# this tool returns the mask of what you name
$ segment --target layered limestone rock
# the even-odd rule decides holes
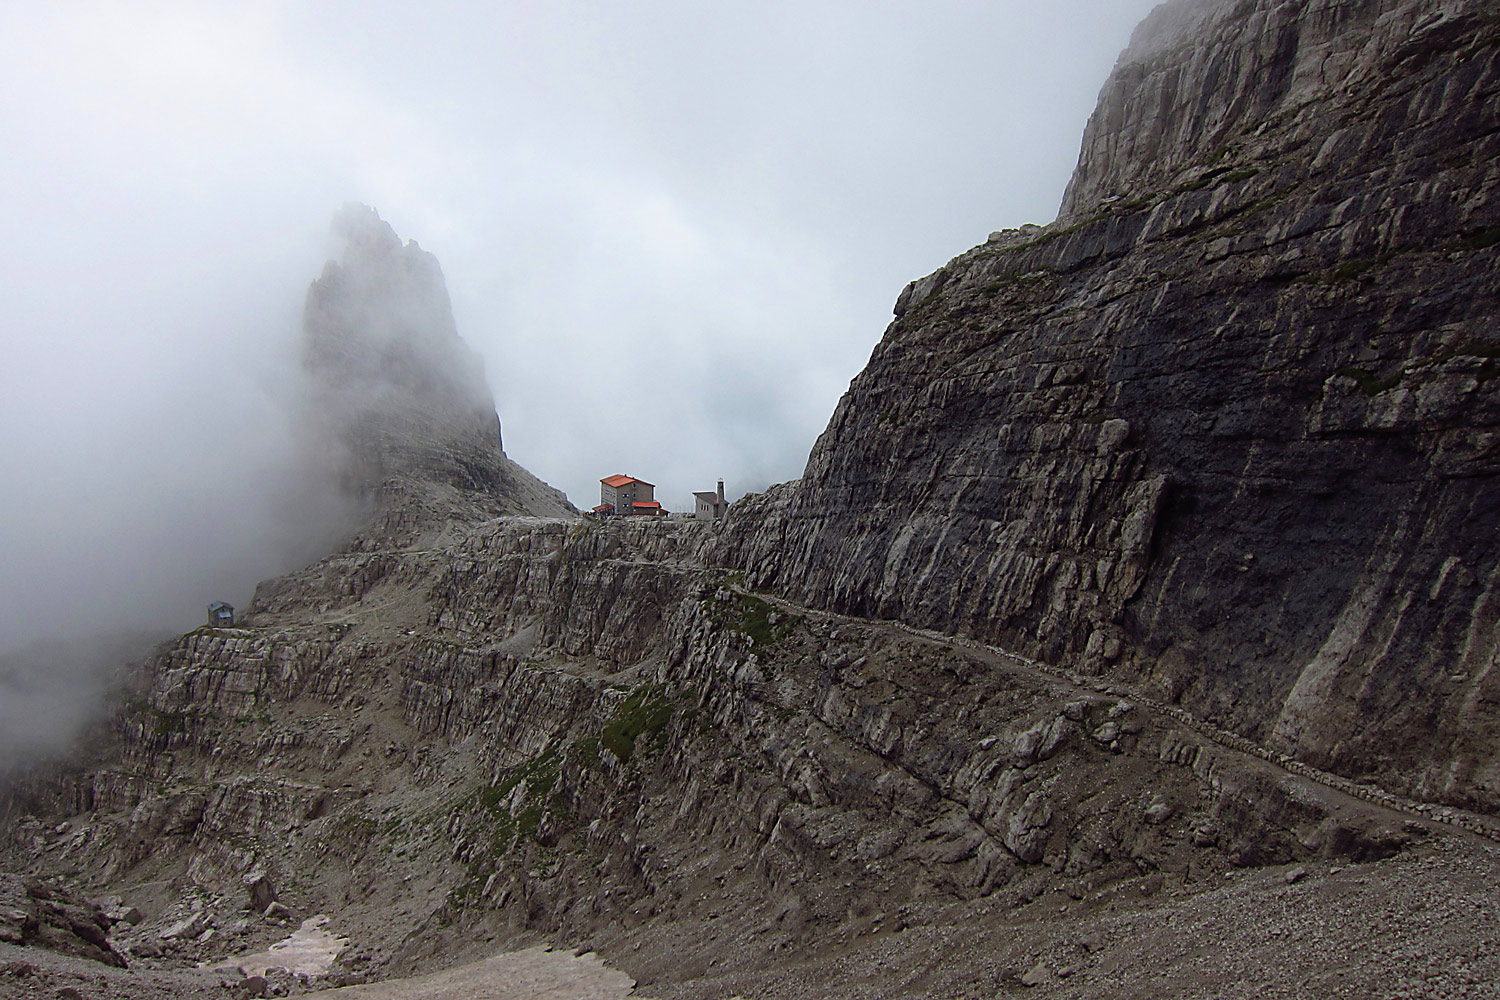
[[[1500,26],[1486,3],[1243,0],[1166,6],[1145,26],[1104,89],[1058,223],[998,234],[901,293],[896,319],[837,409],[798,483],[735,509],[721,561],[746,567],[750,581],[819,605],[982,637],[1055,662],[1150,685],[1156,696],[1326,767],[1453,802],[1500,808],[1500,734],[1494,723],[1500,588],[1500,394],[1496,247],[1500,240]]]
[[[1138,27],[1085,130],[1079,164],[1065,194],[1059,221],[1072,223],[1105,205],[1199,180],[1205,165],[1231,161],[1236,147],[1255,152],[1272,129],[1289,130],[1300,141],[1323,140],[1347,123],[1316,121],[1326,111],[1343,119],[1366,110],[1359,102],[1393,86],[1399,96],[1405,89],[1398,78],[1412,74],[1434,54],[1444,52],[1462,62],[1484,45],[1482,36],[1493,27],[1493,13],[1484,3],[1393,0],[1179,0],[1158,6]],[[1405,114],[1442,114],[1440,107],[1419,105]],[[1387,119],[1386,128],[1402,123]]]
[[[279,931],[281,917],[241,916],[254,884],[270,884],[287,915],[332,912],[364,948],[345,968],[389,972],[464,953],[486,928],[547,932],[622,952],[657,936],[675,941],[639,957],[635,973],[673,981],[723,967],[754,970],[765,950],[802,952],[830,939],[932,923],[955,902],[1019,908],[1065,884],[1073,900],[1127,900],[1218,885],[1226,868],[1313,858],[1381,858],[1426,835],[1426,828],[1229,752],[1173,719],[1113,694],[1057,679],[1010,658],[885,626],[784,610],[692,558],[716,533],[709,523],[502,518],[465,524],[462,536],[436,547],[344,552],[266,586],[235,629],[199,628],[157,654],[102,756],[11,792],[9,846],[73,871],[100,890],[176,884],[199,908],[138,894],[126,900],[147,914],[117,942],[132,957],[203,961],[248,948]],[[15,816],[74,817],[49,828]],[[195,932],[167,934],[188,919]]]

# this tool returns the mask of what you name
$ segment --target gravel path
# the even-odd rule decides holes
[[[635,983],[628,975],[607,967],[593,952],[578,957],[567,951],[551,951],[545,946],[534,946],[449,970],[415,978],[339,988],[317,995],[350,1000],[613,1000],[630,996]]]
[[[635,981],[591,953],[578,956],[567,950],[552,951],[541,945],[419,977],[325,990],[301,995],[356,1000],[616,1000],[631,996]],[[227,1000],[245,995],[235,987],[242,981],[237,973],[200,969],[165,970],[149,969],[122,970],[39,948],[0,944],[0,1000],[202,1000],[208,998]]]
[[[1014,669],[1020,669],[1069,685],[1081,692],[1101,693],[1130,701],[1152,713],[1187,727],[1224,748],[1258,758],[1279,769],[1317,783],[1333,791],[1422,820],[1439,823],[1500,843],[1500,819],[1443,805],[1415,800],[1311,767],[1305,763],[1199,719],[1178,706],[1163,704],[1128,685],[1088,677],[962,636],[917,628],[898,621],[862,618],[808,607],[785,599],[735,586],[734,591],[766,602],[791,614],[881,629],[889,633],[898,633],[943,646],[955,646],[1003,660]]]

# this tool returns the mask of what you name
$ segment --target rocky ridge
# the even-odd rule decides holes
[[[346,972],[389,974],[475,953],[475,944],[545,933],[631,959],[630,974],[660,987],[797,960],[834,939],[855,942],[942,924],[953,905],[1013,914],[1061,892],[1065,907],[1091,913],[1214,890],[1234,867],[1385,857],[1430,840],[1437,829],[1266,766],[1116,695],[1042,673],[1011,657],[877,624],[776,606],[690,558],[714,533],[708,525],[499,519],[444,547],[339,555],[263,589],[242,629],[200,629],[157,657],[141,702],[122,716],[119,755],[31,785],[22,801],[28,814],[72,816],[58,832],[23,819],[15,826],[30,853],[99,884],[188,886],[200,910],[139,890],[132,901],[151,915],[120,941],[133,960],[215,959],[282,933],[247,887],[245,873],[258,872],[291,916],[332,910],[359,945],[346,956]],[[194,935],[167,934],[197,913]]]

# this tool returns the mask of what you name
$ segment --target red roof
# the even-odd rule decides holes
[[[617,488],[633,482],[648,486],[653,486],[655,485],[623,474],[618,474],[607,478],[601,479],[601,483],[608,486]]]
[[[606,503],[593,507],[591,512],[598,513],[613,513],[614,509],[614,505]]]
[[[633,502],[631,506],[638,508],[651,508],[660,509],[662,505],[660,502],[650,501],[645,502]]]

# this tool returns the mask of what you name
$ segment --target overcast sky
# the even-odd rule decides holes
[[[254,581],[295,561],[295,486],[287,483],[285,410],[303,294],[333,248],[326,235],[330,215],[345,200],[364,201],[442,261],[462,336],[484,356],[511,456],[588,507],[601,477],[622,471],[658,483],[658,497],[677,510],[722,476],[732,496],[799,475],[811,444],[883,331],[900,288],[1001,228],[1053,218],[1097,92],[1150,0],[938,2],[504,2],[420,4],[361,2],[0,4],[0,222],[4,229],[0,299],[0,650],[67,624],[160,620],[191,627],[209,599],[245,600]]]

